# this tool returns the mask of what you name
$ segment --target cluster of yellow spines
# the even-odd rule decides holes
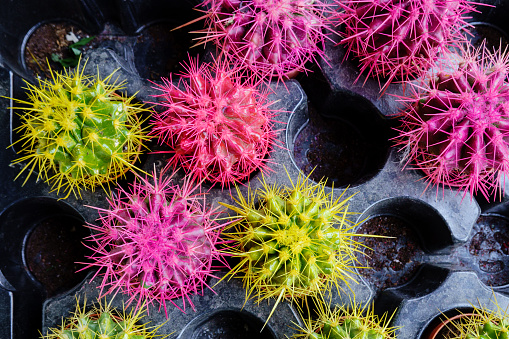
[[[333,193],[326,193],[323,183],[314,183],[300,175],[297,182],[290,187],[283,187],[268,184],[263,180],[263,187],[253,192],[249,189],[246,199],[237,187],[238,198],[234,198],[237,206],[222,204],[237,213],[231,227],[223,233],[232,242],[228,251],[232,256],[240,258],[240,262],[230,271],[229,275],[239,275],[243,279],[247,298],[255,294],[258,301],[276,296],[278,303],[283,297],[291,300],[308,296],[317,296],[333,286],[339,289],[339,281],[347,283],[353,279],[356,253],[361,245],[353,238],[358,235],[352,232],[356,225],[348,220],[349,214],[347,202],[350,198],[342,199],[342,195],[334,198]]]
[[[67,70],[62,73],[55,72],[50,69],[52,79],[39,79],[37,86],[26,82],[28,100],[12,99],[23,106],[14,108],[22,110],[21,123],[15,130],[23,136],[14,143],[21,146],[21,157],[13,161],[25,165],[18,175],[28,170],[27,180],[34,171],[38,172],[38,177],[51,185],[53,190],[66,192],[66,198],[72,192],[76,196],[81,196],[81,189],[93,189],[98,186],[109,187],[109,183],[133,168],[143,146],[143,142],[148,139],[142,126],[143,120],[140,114],[146,110],[139,104],[133,102],[134,97],[124,97],[117,92],[123,89],[124,83],[110,82],[114,73],[101,80],[100,76],[87,76],[83,74],[84,68],[79,66],[74,70]]]

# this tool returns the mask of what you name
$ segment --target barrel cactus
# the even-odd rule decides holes
[[[446,320],[446,325],[449,329],[446,339],[498,339],[509,338],[509,315],[497,305],[497,311],[487,309],[485,306],[478,307],[474,306],[473,311],[463,315],[457,319]]]
[[[329,2],[320,0],[251,0],[247,1],[233,0],[205,0],[200,4],[204,7],[206,22],[206,28],[203,32],[202,42],[213,41],[227,58],[241,67],[249,69],[261,79],[268,80],[272,77],[280,80],[286,78],[291,72],[307,70],[305,64],[324,56],[324,44],[332,30],[328,23],[327,14],[332,11],[332,6]]]
[[[113,73],[103,79],[98,76],[87,76],[83,74],[83,67],[78,66],[75,70],[67,70],[62,73],[50,70],[52,79],[38,79],[38,84],[34,85],[25,81],[28,96],[28,100],[12,99],[23,107],[14,107],[23,111],[20,115],[21,125],[15,129],[21,136],[15,143],[20,149],[21,156],[12,163],[23,163],[23,168],[17,177],[28,170],[26,182],[33,172],[37,172],[37,179],[41,179],[48,183],[58,193],[63,190],[66,199],[72,192],[76,197],[81,196],[81,189],[93,189],[98,186],[109,187],[110,182],[114,181],[130,169],[135,169],[134,163],[141,153],[144,141],[148,140],[143,128],[141,113],[146,110],[139,104],[134,102],[134,97],[125,97],[119,94],[125,84],[112,81]]]
[[[427,71],[440,54],[447,51],[450,46],[458,46],[465,41],[464,32],[468,26],[466,20],[469,12],[475,11],[474,2],[466,0],[391,0],[385,1],[363,0],[335,0],[341,10],[336,17],[339,24],[345,25],[340,43],[347,49],[346,55],[355,57],[359,59],[361,73],[378,78],[380,82],[385,82],[385,87],[395,79],[408,80],[420,75]]]
[[[143,317],[141,311],[127,313],[125,310],[121,313],[117,312],[108,303],[104,302],[87,310],[86,299],[83,306],[80,306],[78,298],[75,310],[72,316],[62,319],[62,324],[57,328],[50,328],[47,334],[41,337],[44,339],[149,339],[161,336],[156,334],[157,328],[149,328],[139,322]]]
[[[196,181],[205,180],[212,184],[219,184],[223,187],[246,180],[253,171],[267,169],[267,157],[273,146],[275,138],[272,119],[278,110],[269,108],[273,103],[267,100],[268,93],[259,90],[252,83],[243,81],[239,70],[231,69],[225,61],[216,61],[199,65],[198,59],[191,58],[188,63],[183,65],[186,70],[181,74],[178,84],[173,83],[171,79],[163,79],[164,83],[155,88],[161,92],[155,96],[160,100],[156,103],[156,109],[153,114],[153,129],[151,134],[155,136],[160,144],[166,145],[172,150],[159,152],[173,154],[167,165],[175,169],[181,168]]]
[[[455,187],[471,195],[482,194],[488,199],[494,196],[509,173],[509,145],[507,141],[509,134],[509,83],[506,78],[509,73],[509,61],[507,53],[500,50],[491,52],[482,44],[477,48],[466,45],[460,54],[450,53],[433,70],[423,82],[411,84],[412,94],[400,99],[408,105],[403,114],[398,143],[407,161],[412,161],[416,167],[423,170],[430,184],[447,187]]]
[[[325,194],[323,183],[314,183],[300,175],[297,182],[290,187],[282,187],[275,184],[271,185],[263,180],[263,187],[253,192],[249,191],[246,199],[237,187],[238,198],[234,198],[236,205],[222,204],[238,214],[231,217],[235,220],[230,229],[225,230],[225,237],[231,241],[231,255],[240,259],[238,265],[231,270],[229,276],[240,274],[248,291],[246,295],[258,295],[258,301],[273,297],[277,297],[277,303],[284,298],[291,299],[317,295],[342,281],[348,284],[356,273],[353,268],[356,261],[355,252],[359,245],[353,238],[356,234],[351,231],[356,226],[348,220],[348,198],[342,200],[342,196],[333,197],[332,193]]]
[[[167,300],[184,312],[186,308],[186,301],[194,308],[190,298],[192,294],[202,293],[204,288],[209,288],[205,281],[216,271],[211,261],[224,262],[223,257],[216,248],[221,228],[213,218],[214,210],[205,209],[205,195],[195,192],[200,187],[186,181],[180,186],[173,182],[172,176],[158,175],[154,170],[153,181],[148,178],[141,178],[133,183],[129,192],[119,187],[117,196],[109,199],[109,209],[98,209],[100,216],[98,225],[88,224],[94,233],[89,240],[89,246],[95,253],[90,256],[91,262],[87,267],[100,267],[95,276],[104,273],[100,288],[104,295],[114,292],[118,289],[130,295],[129,303],[136,299],[138,305],[158,302],[167,315]],[[181,301],[173,300],[181,297]]]
[[[318,317],[315,319],[311,318],[304,320],[305,326],[292,338],[320,339],[396,339],[395,332],[396,328],[388,326],[392,317],[388,317],[386,313],[380,317],[374,313],[372,305],[368,303],[364,306],[352,302],[352,306],[338,306],[332,310],[320,299],[316,299]]]

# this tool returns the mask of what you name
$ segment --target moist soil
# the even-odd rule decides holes
[[[420,246],[417,235],[407,222],[393,216],[382,215],[370,219],[361,225],[356,232],[371,235],[383,236],[388,238],[362,237],[355,239],[368,247],[364,249],[364,255],[358,255],[359,265],[366,268],[358,269],[359,273],[364,277],[366,281],[376,289],[380,290],[401,285],[409,281],[416,273],[422,261],[424,254]]]
[[[360,182],[367,166],[367,158],[370,154],[371,145],[354,126],[343,120],[321,117],[310,105],[310,119],[308,124],[304,126],[295,138],[294,147],[294,158],[297,165],[306,175],[311,173],[310,178],[317,182],[323,179],[327,179],[326,186],[343,187]]]
[[[472,237],[468,244],[468,252],[473,258],[474,267],[481,281],[489,286],[500,286],[509,284],[509,220],[498,216],[481,216],[473,228]]]
[[[72,56],[69,46],[75,42],[67,39],[66,36],[72,32],[78,40],[89,37],[90,36],[76,26],[69,23],[61,22],[59,23],[49,23],[41,25],[33,32],[28,40],[25,48],[24,55],[26,66],[33,75],[46,78],[51,78],[51,74],[48,67],[48,62],[52,70],[64,70],[61,64],[51,60],[53,52],[63,58],[67,58]],[[90,48],[89,44],[82,49]]]
[[[39,282],[45,287],[48,297],[64,292],[78,284],[86,277],[87,271],[76,272],[85,266],[76,262],[83,262],[85,257],[91,254],[89,250],[81,243],[82,239],[90,234],[89,230],[81,225],[83,222],[75,218],[67,216],[49,217],[36,225],[27,240],[25,250],[25,258],[28,269]]]

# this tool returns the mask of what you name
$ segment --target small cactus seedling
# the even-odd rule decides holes
[[[240,263],[230,271],[229,276],[240,274],[244,282],[247,298],[256,291],[258,301],[277,296],[277,304],[283,298],[292,299],[318,295],[334,285],[339,289],[338,281],[348,282],[354,274],[353,265],[356,260],[355,252],[360,244],[354,241],[353,237],[358,235],[351,232],[355,225],[348,221],[348,198],[341,201],[342,195],[336,198],[324,192],[324,183],[313,184],[306,178],[299,176],[297,182],[290,187],[280,187],[276,184],[270,185],[263,181],[263,188],[257,190],[254,194],[249,190],[247,199],[243,197],[238,187],[237,206],[221,204],[238,213],[231,229],[225,232],[225,236],[232,241],[229,254],[240,259]]]
[[[497,311],[488,310],[486,307],[473,307],[473,311],[463,315],[455,319],[446,320],[445,324],[448,328],[446,339],[500,339],[509,338],[509,315],[505,312],[497,305]]]
[[[248,68],[262,80],[273,78],[284,79],[291,71],[305,71],[305,62],[316,61],[317,56],[324,57],[324,43],[331,31],[326,18],[327,14],[332,11],[331,4],[326,1],[318,0],[251,0],[247,1],[233,0],[204,0],[201,5],[205,7],[206,29],[198,33],[203,34],[202,43],[213,41],[224,55],[230,60],[244,68]]]
[[[42,339],[149,339],[161,336],[155,334],[158,328],[149,328],[139,322],[143,317],[140,311],[127,313],[124,309],[123,313],[118,313],[107,303],[96,306],[87,311],[86,302],[86,298],[83,306],[81,307],[78,299],[76,303],[76,308],[72,316],[62,319],[62,325],[57,328],[50,328],[48,334],[42,336]]]
[[[292,338],[317,339],[395,339],[395,327],[388,327],[392,317],[387,317],[387,313],[380,317],[374,313],[372,305],[368,304],[364,306],[352,302],[351,307],[345,306],[338,306],[333,310],[321,299],[316,299],[318,316],[316,320],[310,317],[304,321],[305,327],[300,329],[300,333]]]
[[[391,0],[385,1],[363,0],[335,0],[341,10],[337,16],[339,24],[344,24],[343,38],[340,43],[346,46],[347,51],[345,57],[352,55],[360,60],[360,72],[378,78],[380,82],[385,82],[384,88],[395,79],[408,80],[420,75],[427,71],[440,54],[446,52],[450,46],[457,46],[465,40],[463,33],[468,25],[465,20],[467,13],[475,10],[473,2],[465,0]]]
[[[471,194],[481,193],[488,199],[493,196],[509,171],[509,145],[507,141],[509,134],[509,84],[507,77],[509,70],[509,58],[507,52],[500,49],[492,53],[482,44],[477,49],[467,45],[461,54],[449,54],[421,84],[412,84],[413,94],[402,99],[408,106],[403,115],[403,122],[400,135],[397,139],[408,161],[414,161],[416,167],[423,170],[431,184],[455,187]]]
[[[256,169],[266,169],[267,156],[274,142],[275,133],[272,129],[272,118],[276,112],[268,107],[273,104],[267,101],[267,93],[262,93],[247,83],[242,83],[238,71],[229,69],[227,63],[218,61],[198,65],[198,60],[191,58],[188,64],[183,64],[186,70],[182,75],[177,85],[173,84],[171,79],[163,79],[164,83],[156,88],[162,92],[155,96],[163,100],[156,104],[164,108],[164,112],[154,112],[153,129],[151,133],[156,136],[159,142],[168,145],[173,151],[160,153],[174,153],[167,164],[175,169],[182,167],[196,181],[206,180],[213,184],[220,183],[222,187],[244,180]]]
[[[37,179],[45,180],[58,194],[62,189],[66,194],[65,199],[73,192],[76,197],[81,196],[81,189],[93,189],[97,186],[109,186],[109,182],[113,181],[130,169],[135,169],[133,164],[141,153],[142,144],[149,138],[144,134],[140,113],[145,110],[139,104],[133,103],[134,97],[125,98],[117,93],[123,88],[123,83],[110,83],[113,73],[103,79],[98,76],[85,76],[79,65],[74,71],[66,70],[62,73],[51,71],[52,80],[38,79],[38,85],[33,85],[27,82],[28,100],[11,99],[26,107],[15,107],[24,111],[21,116],[21,124],[16,130],[23,135],[15,144],[20,144],[22,156],[12,163],[23,163],[24,167],[17,177],[26,170],[30,171],[25,182],[35,170],[39,173]]]
[[[91,236],[91,248],[96,252],[89,258],[93,261],[87,267],[100,267],[96,275],[104,271],[101,289],[105,295],[119,289],[131,296],[129,303],[138,298],[138,305],[146,302],[148,306],[157,300],[167,315],[166,300],[185,312],[186,301],[194,308],[190,298],[191,294],[202,293],[207,279],[215,269],[212,265],[212,260],[224,261],[216,248],[221,227],[211,217],[215,211],[205,209],[204,195],[193,192],[199,187],[186,180],[182,186],[173,183],[172,176],[157,175],[154,170],[152,183],[146,178],[135,181],[128,192],[119,187],[117,197],[109,199],[110,209],[98,209],[100,216],[100,226],[88,225],[96,233]],[[182,307],[173,301],[176,298],[182,298]]]

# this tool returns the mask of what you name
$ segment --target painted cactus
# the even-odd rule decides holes
[[[388,326],[392,318],[385,314],[381,317],[374,314],[372,305],[361,306],[353,302],[351,307],[344,306],[340,306],[332,310],[320,299],[316,299],[318,316],[316,320],[311,317],[305,321],[305,327],[301,329],[300,333],[293,338],[319,339],[396,339],[395,332],[396,328]]]
[[[338,281],[348,282],[355,274],[353,267],[356,260],[355,252],[359,244],[352,238],[357,235],[352,232],[354,225],[348,219],[348,199],[341,200],[342,196],[336,197],[325,193],[323,183],[315,184],[300,175],[297,182],[290,187],[282,187],[263,182],[263,187],[254,193],[249,191],[246,199],[237,187],[238,198],[235,199],[236,205],[221,204],[237,213],[232,228],[225,232],[225,237],[232,241],[230,254],[240,259],[240,263],[229,272],[230,276],[240,274],[247,289],[247,295],[258,295],[258,301],[276,296],[278,302],[283,298],[292,299],[318,295],[326,289],[334,286],[338,287]]]
[[[466,20],[469,12],[475,11],[474,3],[466,0],[393,0],[385,1],[363,0],[335,0],[340,10],[336,17],[338,25],[344,25],[344,31],[340,43],[347,49],[346,56],[352,56],[359,59],[361,73],[378,78],[380,82],[385,82],[384,88],[395,79],[406,80],[420,76],[430,68],[435,60],[451,46],[458,46],[465,41],[464,32],[468,26]]]
[[[90,237],[91,247],[95,252],[90,258],[92,262],[87,267],[100,267],[96,275],[104,273],[101,288],[105,295],[118,289],[130,295],[129,303],[138,298],[138,305],[146,302],[148,306],[157,300],[167,315],[167,300],[184,312],[187,302],[194,308],[189,296],[203,292],[203,288],[211,288],[206,285],[206,280],[216,268],[212,266],[212,260],[225,261],[215,246],[219,243],[220,227],[212,217],[215,211],[205,208],[204,194],[194,192],[199,188],[187,181],[181,186],[173,183],[172,176],[157,175],[154,170],[153,183],[147,178],[137,180],[132,184],[129,192],[119,188],[117,197],[109,200],[109,209],[98,209],[100,216],[99,225],[87,225],[96,233]],[[177,298],[182,301],[173,301]]]
[[[173,154],[167,164],[175,169],[181,168],[196,181],[206,180],[213,184],[219,184],[224,187],[247,179],[252,172],[258,169],[267,170],[267,157],[274,143],[275,133],[272,128],[273,123],[272,118],[277,111],[269,108],[273,103],[267,101],[267,93],[262,93],[251,84],[242,81],[239,71],[230,69],[226,62],[218,61],[199,65],[198,60],[191,58],[188,64],[182,64],[186,70],[182,73],[178,84],[174,84],[171,79],[163,79],[164,84],[156,87],[162,92],[155,97],[161,100],[155,104],[164,109],[153,113],[153,129],[151,134],[156,136],[159,143],[169,146],[173,151],[160,151]]]
[[[81,189],[93,189],[97,186],[108,187],[110,182],[125,174],[130,169],[136,168],[133,164],[141,153],[142,143],[148,139],[143,130],[141,114],[144,110],[139,104],[133,102],[134,97],[127,98],[116,93],[123,89],[123,83],[110,82],[113,74],[103,79],[98,76],[85,76],[79,66],[75,70],[62,73],[51,71],[52,80],[39,79],[37,86],[27,82],[28,100],[12,99],[26,107],[15,107],[24,111],[21,116],[21,125],[15,130],[23,135],[14,145],[20,145],[22,156],[12,163],[23,163],[24,167],[18,176],[25,171],[29,172],[25,182],[35,170],[39,178],[50,184],[57,193],[64,191],[67,197],[72,193],[76,196],[81,196]]]
[[[241,67],[250,69],[259,78],[265,80],[275,77],[280,80],[285,78],[294,71],[306,71],[306,62],[313,61],[324,56],[324,43],[332,29],[328,25],[327,14],[332,11],[332,6],[328,1],[314,0],[253,0],[247,1],[233,0],[204,0],[201,4],[204,8],[207,28],[199,33],[203,34],[202,43],[213,41],[227,58]]]
[[[412,84],[413,94],[400,99],[408,105],[402,119],[403,123],[397,141],[407,160],[415,162],[415,167],[423,170],[430,184],[447,187],[456,187],[471,195],[482,194],[488,199],[495,195],[509,171],[509,145],[507,141],[509,134],[509,83],[506,78],[509,73],[508,54],[500,50],[491,52],[482,44],[477,49],[467,45],[461,54],[450,54],[445,57],[422,84]]]
[[[42,337],[42,339],[149,339],[161,336],[156,334],[157,328],[149,328],[139,322],[143,317],[140,311],[127,313],[125,310],[121,313],[117,313],[109,304],[95,306],[87,311],[86,299],[82,308],[77,299],[76,308],[72,316],[62,319],[62,325],[58,328],[50,328],[48,334]]]

